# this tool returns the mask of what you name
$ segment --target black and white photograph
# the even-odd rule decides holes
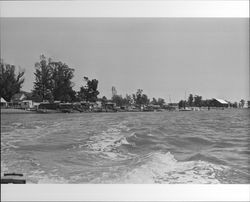
[[[1,67],[0,71],[1,93],[1,184],[250,184],[249,157],[250,153],[249,140],[250,95],[249,90],[249,18],[155,18],[151,17],[145,18],[135,17],[125,18],[113,17],[101,18],[73,17],[1,17]]]

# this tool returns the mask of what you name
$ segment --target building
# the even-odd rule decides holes
[[[214,107],[227,108],[229,107],[229,103],[226,101],[222,99],[213,98],[210,102],[210,107]]]
[[[8,106],[7,101],[3,98],[2,97],[0,102],[1,108],[7,107]]]
[[[22,109],[29,109],[34,108],[34,104],[32,100],[24,100],[20,102],[20,105]]]
[[[26,99],[27,99],[27,97],[25,93],[23,92],[22,92],[15,94],[12,98],[12,102],[17,102],[17,103]]]
[[[22,108],[24,109],[33,108],[33,103],[31,99],[30,101],[31,94],[23,91],[19,92],[21,93],[16,93],[12,98],[10,103],[9,104],[10,107],[15,108]]]

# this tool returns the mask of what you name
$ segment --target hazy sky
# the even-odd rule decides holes
[[[249,99],[249,26],[247,18],[243,19],[183,18],[139,18],[135,19],[131,18],[36,18],[1,18],[1,57],[7,63],[14,64],[25,69],[25,81],[23,89],[29,91],[33,88],[35,64],[39,59],[40,54],[44,54],[56,61],[60,60],[75,69],[73,82],[75,83],[74,89],[78,90],[83,83],[83,76],[87,76],[91,79],[95,78],[99,80],[99,87],[100,95],[111,96],[111,87],[115,86],[119,94],[131,94],[140,88],[150,97],[162,97],[168,102],[170,97],[172,102],[182,99],[190,93],[201,95],[205,98],[215,97],[238,102],[241,98]]]

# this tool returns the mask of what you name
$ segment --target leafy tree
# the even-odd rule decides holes
[[[209,100],[205,99],[207,100],[202,100],[201,102],[201,106],[205,107],[209,107],[210,105],[210,101],[212,100]]]
[[[109,100],[105,97],[107,96],[103,96],[101,99],[102,106],[103,105],[105,105],[108,101]]]
[[[84,79],[86,83],[86,85],[81,87],[79,92],[78,93],[78,98],[79,96],[80,100],[83,100],[91,102],[95,102],[97,101],[97,97],[99,93],[98,89],[97,91],[98,85],[98,80],[94,79],[93,80],[89,80],[88,77],[84,77]]]
[[[124,99],[124,104],[127,106],[129,106],[133,104],[133,101],[132,96],[131,96],[127,94],[126,93],[126,97]]]
[[[35,65],[36,70],[34,74],[35,76],[34,88],[32,92],[34,100],[41,101],[48,100],[52,103],[54,99],[53,94],[53,68],[49,65],[48,64],[49,62],[44,55],[41,55],[40,58],[40,62],[37,62]]]
[[[51,62],[48,64],[52,67],[53,73],[52,77],[53,81],[53,88],[52,92],[53,94],[54,100],[58,100],[66,102],[74,101],[75,99],[75,91],[71,88],[73,87],[73,83],[71,81],[74,75],[73,76],[74,69],[68,67],[68,65],[64,64],[61,62]]]
[[[181,100],[181,102],[180,100],[178,104],[179,108],[185,108],[186,102],[185,100]]]
[[[165,100],[162,98],[158,98],[157,104],[161,106],[162,108],[165,103]]]
[[[124,101],[121,95],[113,95],[112,100],[115,104],[116,102],[116,105],[121,107],[122,106],[124,105]]]
[[[14,94],[19,93],[23,83],[24,83],[24,77],[23,79],[24,73],[24,71],[19,71],[16,76],[16,69],[14,65],[6,64],[3,63],[3,60],[1,60],[0,69],[0,96],[4,98],[5,100],[9,102],[13,96]]]
[[[188,100],[188,105],[192,107],[193,105],[193,103],[194,99],[192,94],[190,94]]]
[[[194,98],[194,106],[199,107],[201,107],[202,101],[202,96],[198,96],[197,94]]]
[[[146,94],[142,94],[141,99],[140,103],[141,101],[141,105],[148,105],[150,101],[147,95]]]
[[[245,100],[243,99],[241,99],[240,102],[240,107],[243,108],[245,104]]]
[[[142,105],[146,105],[150,103],[148,102],[151,100],[149,100],[147,95],[146,94],[142,94],[143,90],[142,89],[138,89],[136,93],[136,94],[131,95],[133,96],[134,103],[140,106]]]

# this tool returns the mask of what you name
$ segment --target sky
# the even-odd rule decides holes
[[[1,18],[1,57],[5,63],[13,64],[25,70],[25,82],[22,90],[31,91],[33,87],[35,69],[34,64],[38,61],[41,54],[56,61],[61,61],[75,69],[73,81],[75,90],[79,90],[80,86],[85,85],[82,77],[86,76],[99,81],[100,96],[111,97],[111,87],[115,87],[119,95],[123,95],[135,93],[137,89],[141,89],[151,98],[163,98],[168,102],[177,102],[181,99],[185,99],[190,93],[194,95],[201,95],[204,99],[215,98],[225,99],[233,102],[242,99],[250,100],[249,91],[249,23],[247,18]]]

